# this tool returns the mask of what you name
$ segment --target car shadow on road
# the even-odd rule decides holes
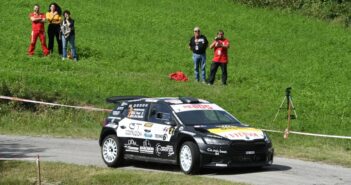
[[[283,165],[275,164],[274,164],[270,166],[261,167],[257,167],[233,168],[209,168],[203,169],[200,173],[200,174],[205,175],[235,175],[244,174],[257,173],[275,171],[286,171],[291,169],[291,167]]]
[[[124,162],[123,167],[131,167],[136,168],[142,170],[151,170],[169,172],[179,172],[181,171],[179,166],[170,164],[166,164],[150,162],[139,161],[135,161],[129,160]]]
[[[253,168],[205,168],[200,171],[199,175],[232,175],[239,174],[258,173],[262,172],[279,171],[286,171],[291,169],[291,167],[283,165],[276,164],[272,164],[274,165],[257,168],[259,167]],[[163,164],[150,162],[132,161],[126,161],[123,167],[131,167],[136,168],[142,170],[151,170],[169,172],[181,172],[181,168],[177,165]]]
[[[37,154],[42,152],[46,149],[45,148],[41,148],[35,147],[31,145],[27,144],[9,143],[0,143],[0,158],[11,159],[31,158],[37,156]]]

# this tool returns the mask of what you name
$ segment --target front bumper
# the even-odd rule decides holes
[[[202,163],[202,167],[260,167],[270,165],[273,163],[274,150],[271,143],[267,143],[263,140],[259,140],[257,141],[232,141],[230,145],[223,146],[202,144],[204,145],[199,146],[201,155]]]

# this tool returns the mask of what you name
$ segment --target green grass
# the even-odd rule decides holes
[[[259,128],[282,130],[286,128],[286,112],[282,111],[274,123],[272,121],[283,98],[285,88],[291,85],[294,104],[299,118],[292,121],[292,130],[315,133],[351,136],[351,110],[349,106],[351,99],[351,62],[351,37],[350,30],[315,19],[277,10],[253,9],[227,1],[216,0],[190,1],[152,0],[148,1],[134,0],[128,1],[96,0],[59,2],[63,9],[69,9],[76,22],[76,42],[81,60],[77,63],[62,61],[57,54],[47,57],[41,57],[38,42],[36,56],[29,58],[26,54],[29,45],[30,25],[28,15],[35,1],[4,1],[0,9],[4,16],[0,24],[4,36],[0,37],[0,94],[75,105],[92,105],[97,107],[112,108],[104,102],[106,97],[118,95],[171,96],[192,96],[210,100],[225,108],[243,122]],[[99,125],[106,114],[62,109],[33,108],[28,104],[4,103],[0,110],[0,133],[5,134],[53,135],[97,138],[99,133]],[[208,86],[194,82],[191,54],[187,47],[193,27],[199,25],[204,33],[211,41],[218,29],[223,29],[227,38],[231,41],[228,70],[228,87],[220,86],[220,71],[214,86]],[[351,157],[345,157],[346,162],[340,162],[339,156],[350,156],[351,140],[319,139],[313,137],[295,136],[284,141],[280,135],[272,134],[277,154],[351,166]],[[170,81],[166,75],[179,70],[185,72],[191,81],[184,83]],[[208,70],[213,55],[212,51],[208,50]],[[46,1],[40,0],[43,12],[48,6]],[[201,5],[199,9],[193,10]]]
[[[191,176],[180,174],[148,172],[144,171],[136,170],[110,169],[88,166],[71,165],[58,163],[41,162],[41,180],[42,184],[70,184],[74,185],[87,184],[107,185],[114,184],[132,185],[141,184],[164,185],[168,184],[181,185],[211,185],[215,184],[224,185],[242,185],[245,183],[236,183],[209,178]],[[37,170],[35,162],[4,161],[0,161],[0,184],[12,185],[19,185],[36,184],[37,180]]]

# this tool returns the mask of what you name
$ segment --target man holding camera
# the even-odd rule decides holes
[[[227,85],[227,69],[228,57],[227,53],[229,46],[229,40],[227,40],[224,36],[224,32],[223,30],[219,30],[215,39],[210,46],[211,49],[214,49],[214,57],[212,61],[210,72],[209,85],[213,85],[218,67],[220,66],[222,71],[222,83],[223,85]]]
[[[196,81],[200,82],[199,68],[201,68],[201,79],[203,83],[206,83],[206,72],[205,68],[206,60],[206,50],[208,46],[208,42],[207,38],[203,35],[200,34],[200,29],[199,27],[195,27],[194,30],[194,35],[190,40],[189,45],[189,49],[192,50],[193,54],[194,68],[195,77]]]

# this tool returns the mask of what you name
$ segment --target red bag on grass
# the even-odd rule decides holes
[[[169,78],[172,80],[181,81],[186,82],[184,81],[188,81],[188,79],[186,75],[181,71],[177,71],[177,72],[169,74]]]

